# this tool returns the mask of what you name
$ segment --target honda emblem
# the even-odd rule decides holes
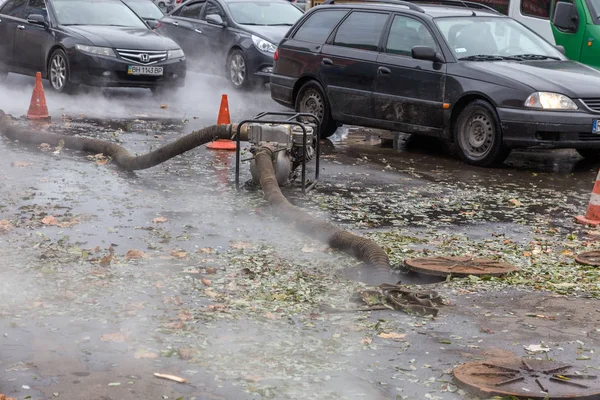
[[[140,56],[139,56],[141,61],[147,63],[145,62],[149,62],[150,58],[148,54],[140,54]]]

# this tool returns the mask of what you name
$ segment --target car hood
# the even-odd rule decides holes
[[[241,25],[245,30],[250,33],[261,37],[276,45],[278,45],[281,41],[285,35],[291,28],[291,26],[263,26]]]
[[[516,81],[528,86],[537,91],[557,92],[575,98],[600,97],[600,71],[574,61],[546,60],[542,61],[512,62],[469,62],[470,68]]]
[[[149,29],[132,28],[128,27],[100,26],[66,26],[65,29],[71,32],[82,36],[88,40],[94,45],[98,46],[116,48],[142,50],[168,50],[177,49],[179,46],[169,38],[164,37]]]

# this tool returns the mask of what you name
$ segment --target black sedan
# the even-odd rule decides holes
[[[190,0],[173,11],[161,21],[158,31],[175,40],[183,49],[191,64],[199,65],[204,72],[226,76],[235,88],[247,88],[256,83],[265,83],[269,81],[272,70],[274,53],[279,42],[290,28],[304,13],[285,0]]]
[[[79,84],[108,87],[113,86],[157,89],[183,85],[186,69],[184,53],[176,43],[152,31],[144,21],[120,0],[7,0],[0,9],[0,78],[11,72],[33,75],[38,71],[50,81],[50,87],[59,92],[68,90]]]

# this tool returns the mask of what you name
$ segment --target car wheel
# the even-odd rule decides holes
[[[576,150],[583,158],[591,160],[600,160],[600,149],[576,149]]]
[[[511,151],[503,145],[500,123],[493,106],[486,101],[480,100],[476,100],[464,108],[456,120],[454,131],[454,141],[456,145],[456,149],[462,159],[470,164],[484,167],[502,163]]]
[[[330,105],[322,87],[317,81],[309,81],[300,88],[295,103],[295,108],[296,112],[315,114],[321,123],[319,129],[321,138],[327,138],[333,135],[337,129],[337,124],[332,118],[330,112]]]
[[[49,59],[48,68],[48,77],[51,89],[57,92],[67,92],[70,86],[69,79],[69,66],[67,57],[64,51],[59,49],[54,51]]]
[[[247,64],[246,59],[242,51],[238,50],[234,50],[228,57],[227,66],[227,75],[230,82],[236,89],[248,89],[251,85],[251,81],[248,76]]]
[[[160,2],[159,1],[158,6],[161,10],[161,11],[166,12],[167,7],[165,3],[164,2]]]

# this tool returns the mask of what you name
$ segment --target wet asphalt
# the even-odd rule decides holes
[[[233,190],[234,156],[199,148],[152,169],[128,173],[71,150],[45,151],[2,140],[0,144],[0,220],[9,220],[12,228],[0,236],[0,393],[20,399],[118,400],[135,399],[262,399],[270,398],[327,399],[468,399],[455,385],[450,372],[455,365],[487,357],[526,356],[525,345],[543,342],[550,344],[549,356],[592,370],[600,367],[593,353],[598,351],[599,302],[591,298],[559,295],[509,286],[494,290],[435,286],[449,301],[435,320],[393,312],[327,314],[318,312],[317,300],[344,299],[364,273],[349,257],[314,250],[321,246],[272,218],[257,189]],[[515,151],[501,168],[473,168],[457,160],[435,141],[401,135],[394,143],[383,143],[373,130],[341,127],[331,139],[324,141],[320,184],[315,192],[303,198],[296,185],[284,190],[295,204],[360,234],[384,235],[395,230],[431,241],[445,235],[463,235],[471,241],[485,241],[498,234],[522,244],[536,240],[536,223],[566,231],[573,230],[572,217],[584,211],[600,163],[584,161],[572,150]],[[270,100],[268,90],[238,94],[217,78],[191,73],[187,88],[160,99],[143,90],[85,90],[73,96],[46,93],[53,121],[50,130],[117,141],[134,153],[144,153],[195,129],[215,123],[222,94],[228,94],[232,122],[282,108]],[[0,95],[0,108],[18,117],[26,112],[33,82],[29,78],[10,76]],[[321,277],[297,291],[295,300],[273,305],[262,297],[306,273]],[[513,198],[528,204],[518,221],[500,205]],[[439,280],[402,272],[398,277],[405,283],[428,284]],[[186,378],[184,385],[153,377],[155,371]],[[243,274],[270,271],[262,284],[259,278],[249,284]],[[392,331],[405,335],[395,340],[383,339],[378,333]],[[144,259],[127,259],[128,250],[144,251]],[[116,257],[106,266],[97,260],[113,252]],[[251,179],[246,164],[242,165],[242,182]],[[225,304],[231,312],[213,312],[215,305]],[[556,319],[530,318],[530,314],[556,315]],[[47,215],[56,217],[59,224],[41,222]],[[461,206],[475,213],[462,218]],[[212,280],[209,288],[199,278]]]

